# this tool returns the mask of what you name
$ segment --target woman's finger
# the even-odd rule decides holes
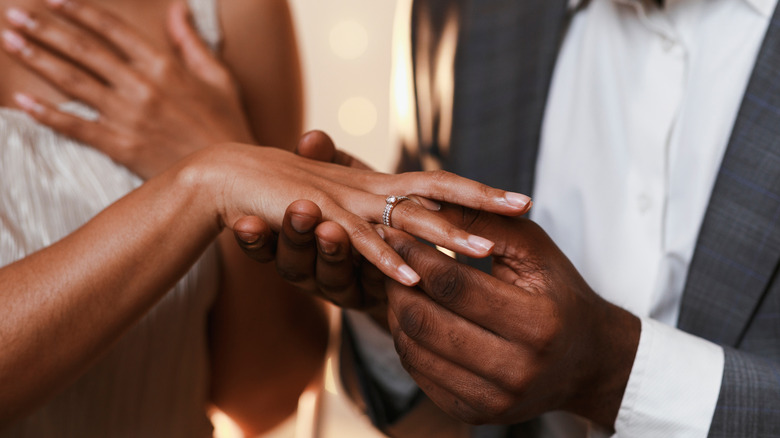
[[[435,171],[431,172],[417,172],[404,174],[409,185],[409,194],[414,194],[479,210],[510,216],[517,216],[526,214],[531,205],[531,199],[525,195],[494,188],[478,182],[444,171]]]
[[[192,25],[191,15],[185,1],[175,1],[169,9],[167,20],[168,33],[183,62],[188,69],[197,75],[200,79],[217,86],[222,86],[231,77],[222,64],[214,56],[211,50],[202,39]]]
[[[344,179],[346,172],[343,167],[327,163],[311,161],[306,163],[306,167],[326,178],[340,181],[344,184],[354,188],[378,194],[402,196],[416,195],[437,201],[441,201],[508,216],[519,216],[528,212],[532,202],[528,196],[499,189],[444,171],[413,172],[395,175],[379,175],[374,172],[350,168],[348,181]]]
[[[373,223],[382,223],[401,230],[458,253],[477,258],[482,258],[490,255],[494,246],[492,241],[470,233],[455,225],[442,216],[437,214],[434,207],[437,203],[414,196],[410,198],[402,197],[397,197],[391,202],[392,196],[388,197],[372,195],[368,197],[364,196],[356,196],[354,192],[345,189],[343,197],[339,197],[341,204],[348,210],[356,213],[366,220]]]
[[[434,244],[471,257],[482,258],[490,255],[495,245],[492,241],[465,231],[428,209],[410,199],[396,204],[394,208],[390,211],[389,220],[392,227],[404,231]]]
[[[20,8],[13,7],[6,10],[6,18],[13,27],[26,36],[56,51],[99,76],[104,81],[110,83],[120,83],[130,77],[126,64],[111,50],[92,36],[82,30],[72,27],[66,27],[49,17],[38,16]]]
[[[47,0],[47,4],[59,15],[86,28],[111,43],[132,61],[146,63],[153,62],[159,58],[158,50],[135,29],[119,17],[84,0]]]
[[[33,97],[27,94],[19,93],[15,93],[14,98],[17,105],[29,115],[40,123],[49,127],[68,137],[72,138],[83,143],[95,145],[100,145],[104,144],[105,139],[111,135],[103,125],[61,111],[49,103]]]
[[[383,240],[381,228],[376,228],[362,218],[335,205],[324,205],[323,212],[329,211],[338,212],[324,219],[334,221],[344,228],[354,248],[386,275],[402,284],[409,286],[415,286],[420,280],[420,276]]]
[[[3,45],[6,51],[17,59],[25,66],[56,86],[66,94],[97,108],[101,108],[106,94],[105,86],[89,74],[57,56],[15,31],[5,29],[2,33]]]

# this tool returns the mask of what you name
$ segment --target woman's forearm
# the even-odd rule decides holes
[[[230,228],[240,217],[257,215],[278,231],[287,206],[298,199],[314,200],[322,209],[323,219],[335,221],[345,229],[353,246],[390,277],[412,287],[416,282],[404,260],[386,244],[371,223],[380,222],[386,194],[411,194],[507,214],[522,214],[528,210],[528,199],[444,173],[388,175],[307,160],[277,149],[225,143],[194,153],[102,212],[82,228],[52,246],[0,270],[0,291],[5,302],[0,314],[0,382],[4,383],[0,396],[0,422],[29,408],[77,376],[173,285],[226,224]],[[489,255],[488,242],[457,227],[420,205],[408,201],[397,206],[393,224],[428,241],[473,256]]]
[[[75,379],[172,287],[204,250],[220,230],[216,216],[191,179],[174,170],[155,178],[109,207],[78,230],[56,243],[0,270],[0,292],[3,304],[0,308],[0,379],[3,389],[0,393],[0,424],[5,423],[35,406]]]

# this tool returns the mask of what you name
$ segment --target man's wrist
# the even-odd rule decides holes
[[[588,345],[582,364],[587,364],[590,371],[582,374],[583,379],[578,386],[579,390],[571,400],[566,409],[591,421],[608,430],[613,430],[627,384],[630,376],[639,343],[641,331],[641,322],[639,318],[625,310],[603,300],[603,305],[592,313],[592,330],[586,335],[593,340]]]

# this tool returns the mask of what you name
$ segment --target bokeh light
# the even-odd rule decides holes
[[[352,97],[342,103],[339,109],[338,116],[339,123],[342,129],[349,134],[355,136],[362,136],[371,132],[376,127],[378,116],[376,106],[369,100],[363,97]]]
[[[339,57],[346,60],[351,60],[356,59],[365,53],[368,47],[369,40],[366,28],[361,24],[353,20],[345,20],[339,22],[331,29],[329,37],[330,46],[333,52]]]

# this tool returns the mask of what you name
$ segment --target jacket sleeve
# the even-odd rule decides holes
[[[780,437],[780,364],[771,362],[753,355],[729,348],[725,348],[725,364],[722,384],[709,435],[713,438],[726,437]]]

